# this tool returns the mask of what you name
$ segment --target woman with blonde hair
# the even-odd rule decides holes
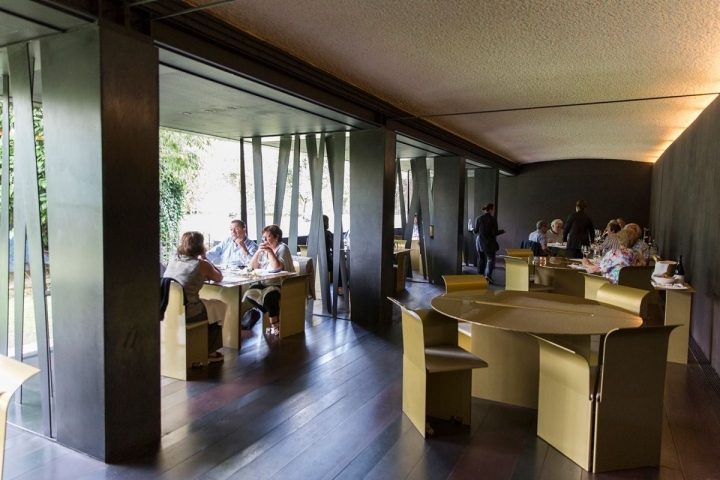
[[[613,284],[617,284],[620,269],[627,266],[634,266],[643,264],[639,256],[632,248],[638,237],[634,230],[630,229],[623,229],[618,233],[616,238],[619,244],[616,249],[608,251],[603,257],[598,265],[593,265],[586,259],[582,260],[588,272],[593,273],[599,272]]]

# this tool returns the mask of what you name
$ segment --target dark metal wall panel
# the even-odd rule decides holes
[[[660,255],[666,258],[675,259],[682,253],[686,272],[686,278],[696,291],[693,298],[691,329],[691,334],[710,361],[716,372],[720,371],[720,310],[716,307],[720,302],[720,258],[717,254],[717,239],[720,235],[720,224],[717,220],[720,201],[720,191],[716,188],[720,181],[720,167],[716,164],[720,155],[720,102],[716,99],[700,115],[691,126],[676,139],[653,166],[652,183],[652,233],[658,238]]]
[[[463,243],[463,231],[466,230],[467,223],[464,219],[465,187],[466,174],[465,159],[461,157],[454,157],[435,162],[434,171],[434,237],[429,239],[433,260],[432,279],[436,284],[443,285],[442,275],[462,273],[461,262]]]
[[[295,135],[293,153],[292,183],[291,192],[290,228],[289,234],[288,235],[289,241],[288,245],[292,253],[298,252],[298,229],[299,207],[299,188],[300,166],[299,160],[300,158],[300,135]]]
[[[417,192],[417,204],[414,200],[412,205],[416,205],[416,210],[410,213],[418,216],[419,243],[421,262],[423,266],[424,277],[430,278],[431,282],[433,278],[432,251],[431,246],[428,242],[430,235],[431,215],[429,193],[429,176],[426,157],[421,157],[411,160],[411,164],[413,183],[413,197]],[[408,224],[412,230],[414,220],[409,219]]]
[[[466,176],[466,197],[464,217],[463,220],[467,223],[469,219],[471,226],[469,230],[466,225],[464,229],[464,247],[465,265],[476,265],[477,259],[477,254],[474,240],[475,236],[471,229],[474,227],[475,213],[475,171],[473,171],[473,176]]]
[[[394,211],[395,133],[387,129],[350,132],[350,236],[351,240],[350,269],[352,277],[351,294],[352,309],[351,320],[361,322],[378,322],[390,320],[392,311],[391,304],[385,297],[393,295],[393,229]]]
[[[2,157],[0,161],[2,162],[0,196],[0,240],[0,255],[0,354],[7,355],[9,339],[9,277],[8,273],[9,267],[9,179],[9,134],[10,130],[9,113],[9,78],[6,74],[2,76],[3,94],[2,101],[3,105],[2,120]]]
[[[280,142],[277,174],[276,191],[274,209],[273,223],[279,225],[281,224],[282,214],[286,188],[289,162],[290,150],[292,142],[292,136],[282,136]],[[296,249],[293,253],[297,251]]]
[[[239,169],[240,173],[240,219],[247,223],[247,187],[245,165],[245,143],[243,138],[241,138],[239,146],[240,148],[240,165]]]
[[[45,133],[49,241],[52,246],[53,317],[57,438],[60,443],[99,458],[105,457],[105,416],[104,277],[103,193],[102,172],[100,52],[99,31],[93,28],[41,40],[44,121]]]
[[[113,460],[121,458],[130,450],[158,439],[160,434],[159,335],[157,307],[160,301],[157,287],[159,275],[158,251],[159,237],[159,170],[158,166],[159,130],[158,51],[152,44],[138,41],[111,30],[101,30],[103,181],[104,188],[103,203],[105,309],[106,459]]]
[[[159,300],[157,247],[159,239],[158,96],[157,50],[153,46],[105,28],[96,26],[41,40],[43,63],[43,95],[45,114],[50,242],[53,254],[53,299],[58,442],[110,462],[121,458],[141,446],[160,439],[159,344],[158,313]]]
[[[557,217],[565,221],[574,210],[577,199],[585,199],[589,205],[587,212],[596,228],[603,229],[609,220],[620,217],[629,222],[638,223],[642,228],[649,224],[651,174],[652,164],[617,160],[565,160],[525,165],[517,177],[502,177],[500,183],[497,216],[500,228],[508,232],[498,238],[501,251],[507,248],[519,248],[521,241],[526,239],[535,230],[537,220],[551,221]]]
[[[264,183],[263,180],[263,171],[262,150],[261,137],[252,137],[253,166],[254,185],[255,199],[256,225],[256,239],[261,242],[262,230],[265,225]]]
[[[343,131],[328,136],[328,163],[333,165],[333,175],[330,182],[335,185],[332,191],[334,218],[334,223],[333,252],[338,252],[333,257],[333,263],[332,267],[333,275],[333,285],[332,308],[333,316],[337,315],[338,293],[338,287],[342,285],[343,287],[347,287],[347,279],[345,278],[344,269],[341,269],[341,257],[340,253],[343,246],[343,223],[342,219],[344,191],[345,165],[346,135]]]
[[[322,178],[325,153],[325,142],[322,137],[318,145],[316,135],[306,135],[306,144],[308,155],[308,161],[310,173],[312,200],[313,198],[310,230],[308,238],[308,257],[313,258],[316,262],[318,272],[328,272],[322,214]],[[327,275],[320,275],[321,293],[325,310],[331,311],[332,305]]]
[[[43,434],[48,437],[52,435],[51,414],[51,378],[48,323],[45,290],[45,274],[42,248],[38,178],[32,95],[34,63],[27,44],[18,44],[8,48],[8,59],[15,120],[14,157],[14,202],[15,292],[24,292],[25,277],[23,276],[27,247],[31,277],[36,334],[38,366],[40,370],[41,398],[43,425]],[[16,309],[16,359],[22,359],[23,338],[17,334],[22,331],[23,308]],[[23,304],[17,301],[21,296],[16,295],[16,308]]]

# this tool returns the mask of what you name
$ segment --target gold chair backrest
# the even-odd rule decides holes
[[[642,317],[646,316],[648,291],[608,283],[600,287],[597,291],[597,301],[604,304],[616,307]]]
[[[658,304],[658,293],[652,285],[651,278],[654,270],[654,266],[628,266],[620,269],[618,277],[618,285],[630,287],[645,290],[649,292],[648,301],[649,304]]]
[[[644,466],[659,465],[660,460],[664,389],[669,335],[676,326],[661,326],[613,330],[605,337],[603,361],[596,403],[594,472],[599,472]]]
[[[597,300],[597,293],[600,287],[610,283],[608,279],[599,275],[592,274],[588,273],[583,273],[584,281],[585,292],[584,297],[589,300]]]
[[[471,290],[480,290],[488,288],[488,283],[482,275],[443,275],[442,277],[444,281],[446,289],[446,293]]]
[[[299,250],[299,256],[303,256],[306,257],[308,252],[308,246],[306,245],[300,245],[298,246]]]
[[[506,283],[505,289],[515,291],[529,291],[529,276],[530,274],[528,262],[523,258],[519,258],[505,255]]]
[[[531,264],[534,258],[533,250],[529,249],[511,249],[507,248],[506,251],[508,256],[519,258],[523,258],[527,259],[528,263]]]
[[[402,306],[402,324],[403,350],[404,356],[416,366],[424,371],[426,367],[425,359],[424,344],[424,336],[422,320],[418,314]]]

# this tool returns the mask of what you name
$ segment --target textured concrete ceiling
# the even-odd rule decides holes
[[[717,1],[695,0],[523,0],[507,1],[455,0],[439,1],[345,0],[238,0],[206,10],[211,14],[389,102],[418,116],[514,109],[720,92],[720,6]],[[427,118],[442,127],[518,163],[574,158],[610,158],[653,162],[716,96],[705,96],[436,117]],[[216,0],[189,0],[192,5],[208,4]]]

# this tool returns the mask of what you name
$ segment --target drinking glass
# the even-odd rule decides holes
[[[584,258],[587,258],[589,254],[589,246],[585,245],[583,245],[582,248],[582,253]]]

